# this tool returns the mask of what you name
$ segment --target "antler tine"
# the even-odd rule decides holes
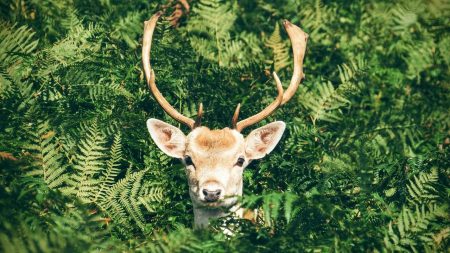
[[[278,92],[277,98],[268,106],[263,110],[257,114],[254,115],[237,123],[235,123],[237,120],[239,115],[240,105],[239,103],[237,107],[233,117],[233,127],[239,132],[240,132],[245,128],[258,122],[269,116],[281,105],[283,98],[284,91],[281,82],[276,73],[277,72],[273,72],[273,77],[274,77]]]
[[[201,103],[200,102],[199,106],[196,119],[194,124],[194,128],[195,128],[201,125],[201,122],[203,114],[203,104]]]
[[[237,121],[239,116],[240,108],[241,104],[239,102],[238,104],[233,115],[232,121],[232,125],[233,129],[236,129],[237,127]]]
[[[294,59],[294,68],[293,75],[291,79],[290,84],[283,96],[283,100],[281,104],[282,106],[291,99],[297,90],[300,83],[304,78],[303,67],[303,63],[306,50],[307,42],[309,35],[302,30],[302,29],[286,20],[284,20],[283,24],[292,44],[292,48]]]
[[[233,128],[240,132],[245,128],[258,122],[269,116],[271,114],[280,106],[289,101],[295,93],[301,81],[304,77],[303,68],[303,64],[308,36],[302,29],[286,20],[284,19],[283,24],[287,32],[291,42],[294,58],[294,69],[290,84],[286,91],[283,93],[281,82],[275,72],[273,74],[278,90],[278,96],[276,100],[262,111],[259,113],[246,119],[236,123],[239,115],[240,105],[239,103],[237,107],[232,120]]]
[[[184,124],[188,126],[192,129],[196,127],[196,121],[183,115],[170,105],[170,103],[166,100],[157,87],[155,81],[155,75],[153,70],[150,64],[150,52],[153,33],[157,22],[159,18],[162,14],[162,12],[158,12],[151,17],[150,20],[144,22],[144,31],[142,53],[142,57],[144,72],[146,77],[147,83],[153,95],[162,108],[167,113],[173,118],[179,122]],[[200,103],[199,114],[202,114],[203,110],[202,106]],[[196,117],[199,118],[199,115]]]

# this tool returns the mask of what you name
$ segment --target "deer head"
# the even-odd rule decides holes
[[[210,217],[218,217],[224,215],[223,207],[228,208],[233,207],[236,203],[237,197],[242,195],[243,186],[242,177],[244,168],[253,160],[262,158],[273,150],[279,141],[285,129],[285,123],[281,121],[271,123],[254,130],[245,138],[240,132],[245,128],[257,123],[270,115],[279,107],[291,99],[304,76],[303,71],[303,63],[308,35],[299,28],[287,21],[283,22],[292,44],[294,59],[294,72],[289,86],[285,92],[275,71],[273,75],[278,92],[276,99],[268,106],[257,114],[238,122],[240,104],[238,104],[232,119],[232,128],[226,128],[218,130],[212,130],[200,125],[204,107],[200,103],[196,120],[186,117],[173,108],[162,95],[155,84],[155,74],[150,64],[150,52],[152,37],[157,21],[161,14],[157,13],[145,23],[142,53],[143,66],[147,82],[154,97],[163,109],[167,113],[176,120],[186,125],[192,130],[187,136],[178,128],[162,121],[155,119],[148,119],[147,126],[150,134],[155,143],[165,154],[182,160],[185,166],[189,185],[189,192],[194,206],[195,222],[197,228],[206,225]],[[237,214],[241,215],[238,210]]]

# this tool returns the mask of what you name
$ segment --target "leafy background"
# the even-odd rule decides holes
[[[447,252],[449,245],[449,129],[450,3],[444,0],[366,1],[275,0],[241,1],[202,0],[189,2],[191,7],[178,21],[178,28],[174,29],[167,20],[158,23],[152,50],[152,63],[156,72],[158,85],[169,101],[187,115],[194,115],[196,104],[203,102],[206,108],[204,124],[214,128],[229,126],[236,103],[243,102],[242,117],[251,115],[270,103],[276,92],[269,73],[275,69],[286,85],[292,74],[292,57],[289,41],[280,24],[283,18],[301,26],[310,36],[305,63],[306,78],[292,101],[259,125],[279,119],[287,123],[288,128],[276,150],[268,157],[249,166],[244,173],[245,195],[241,203],[250,208],[257,208],[261,214],[255,223],[231,218],[217,222],[205,231],[191,230],[193,215],[182,164],[160,152],[150,138],[145,126],[146,119],[153,117],[177,124],[159,108],[146,87],[141,66],[140,52],[143,21],[159,10],[166,9],[167,17],[176,7],[177,1],[117,0],[5,0],[0,3],[0,245],[3,252],[162,252],[200,251],[211,252],[266,252],[275,250],[286,252],[393,252]],[[236,234],[230,238],[220,232],[224,225]]]

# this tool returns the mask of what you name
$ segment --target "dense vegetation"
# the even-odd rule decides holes
[[[203,124],[215,129],[229,126],[236,103],[243,102],[242,117],[253,114],[272,101],[276,91],[269,72],[276,70],[286,86],[291,76],[292,66],[290,43],[279,22],[284,18],[299,25],[310,35],[304,70],[306,78],[292,101],[259,125],[279,119],[286,121],[288,128],[276,150],[268,157],[249,166],[244,173],[245,196],[242,203],[263,213],[255,224],[245,220],[229,219],[224,223],[220,221],[204,231],[191,230],[193,216],[183,167],[180,162],[169,158],[156,148],[146,129],[145,121],[152,117],[176,123],[163,112],[149,93],[144,80],[140,56],[143,21],[159,10],[166,9],[166,18],[175,10],[177,1],[119,0],[1,0],[0,7],[0,246],[2,252],[177,252],[184,251],[233,252],[298,252],[389,252],[393,251],[430,252],[448,251],[450,230],[449,209],[450,144],[449,129],[450,3],[444,0],[366,1],[275,0],[245,1],[202,0],[189,2],[191,8],[189,13],[184,9],[175,29],[167,20],[158,22],[152,49],[152,61],[160,88],[171,103],[188,115],[194,115],[197,102],[203,102],[206,110]],[[222,234],[219,227],[225,225],[236,232],[232,238]]]

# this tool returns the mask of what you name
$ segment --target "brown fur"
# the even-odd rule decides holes
[[[236,142],[236,139],[229,128],[222,129],[218,130],[211,130],[205,127],[204,131],[200,132],[196,139],[196,143],[201,149],[209,150],[213,149],[219,151],[226,150],[234,146]]]
[[[258,217],[258,213],[259,213],[257,209],[244,209],[243,212],[243,217],[241,218],[251,221],[254,225],[257,221]]]

